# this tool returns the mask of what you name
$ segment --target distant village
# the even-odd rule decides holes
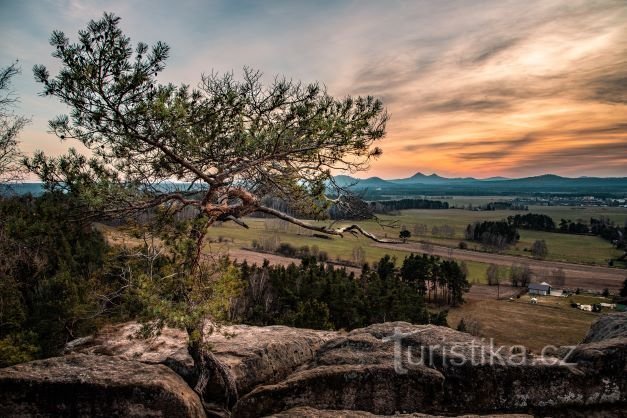
[[[627,198],[604,198],[592,196],[554,196],[540,197],[536,196],[534,197],[518,197],[509,201],[496,201],[481,205],[464,205],[462,208],[475,211],[496,210],[519,210],[524,211],[528,210],[529,206],[553,206],[586,207],[622,207],[627,208]]]
[[[623,198],[603,198],[592,196],[570,196],[566,197],[562,196],[551,196],[547,197],[520,197],[513,200],[513,204],[518,205],[560,206],[578,206],[601,207],[627,207],[627,199]]]

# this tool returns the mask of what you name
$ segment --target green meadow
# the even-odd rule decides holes
[[[252,248],[253,241],[262,242],[288,243],[297,248],[304,246],[317,246],[320,251],[325,251],[331,260],[343,260],[354,261],[353,253],[358,248],[362,248],[365,261],[373,263],[387,253],[401,261],[408,253],[402,250],[396,250],[374,247],[368,238],[347,234],[343,237],[333,237],[326,239],[315,237],[311,231],[273,219],[248,218],[246,222],[250,228],[246,229],[232,223],[225,223],[209,230],[209,245],[215,250],[216,246],[240,248]],[[451,247],[457,247],[464,236],[464,230],[469,223],[486,220],[499,220],[520,212],[512,211],[473,211],[457,209],[446,210],[406,210],[397,215],[382,215],[382,221],[393,222],[398,226],[406,226],[412,233],[411,241],[424,241]],[[511,246],[505,253],[514,255],[530,257],[529,249],[535,240],[545,239],[549,249],[548,260],[601,265],[607,265],[607,260],[619,256],[622,252],[613,248],[610,243],[598,237],[524,230],[520,230],[521,239],[515,246]],[[578,208],[537,206],[530,208],[530,212],[547,214],[559,222],[560,217],[575,218],[575,214],[582,219],[593,217],[606,216],[617,222],[625,222],[627,218],[627,208]],[[470,282],[483,284],[486,280],[487,263],[466,261]],[[384,228],[373,221],[363,221],[361,225],[382,237],[394,238],[398,236],[399,228]],[[454,229],[454,237],[443,237],[432,234],[432,228],[448,225]],[[413,234],[415,224],[427,224],[427,232],[420,235]],[[469,249],[481,251],[481,246],[477,243],[466,241]]]

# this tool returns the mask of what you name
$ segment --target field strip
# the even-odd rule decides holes
[[[562,268],[566,275],[566,287],[600,290],[605,288],[614,289],[619,289],[627,276],[627,270],[605,267],[584,265],[554,261],[537,260],[531,258],[492,253],[484,253],[441,246],[431,245],[428,254],[444,257],[448,257],[460,261],[472,261],[510,267],[514,264],[527,264],[538,278],[543,278],[548,276],[552,270]],[[425,253],[421,243],[392,244],[376,243],[371,245],[378,247],[417,253]]]
[[[297,258],[293,258],[280,255],[252,251],[243,249],[231,248],[229,251],[229,257],[234,260],[241,262],[245,261],[249,264],[256,264],[260,266],[263,264],[264,260],[268,260],[270,265],[278,265],[287,266],[293,263],[300,266],[301,260]],[[348,272],[352,272],[358,275],[362,272],[360,269],[351,267],[341,267],[346,269]],[[333,265],[334,268],[339,268],[341,266]]]

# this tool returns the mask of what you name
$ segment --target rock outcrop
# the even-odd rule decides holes
[[[150,364],[162,364],[168,367],[182,377],[189,383],[193,382],[194,363],[187,349],[188,335],[183,331],[171,328],[163,328],[157,336],[146,338],[140,337],[142,325],[136,322],[129,322],[121,324],[106,326],[101,329],[96,335],[72,341],[66,345],[65,353],[80,353],[94,355],[116,356],[128,360],[132,360]]]
[[[216,357],[228,367],[237,385],[238,393],[242,395],[249,392],[259,385],[263,384],[276,383],[290,375],[296,368],[314,359],[319,348],[327,342],[338,336],[338,332],[320,331],[279,326],[258,327],[245,325],[233,325],[224,327],[210,334],[207,341]],[[220,388],[216,396],[224,391]]]
[[[614,339],[594,344],[606,344],[598,347],[583,347],[564,363],[556,358],[533,357],[511,348],[498,349],[467,334],[441,327],[419,326],[399,322],[373,325],[334,339],[321,348],[313,361],[278,384],[260,386],[239,401],[234,410],[234,416],[249,417],[275,413],[293,408],[311,406],[326,410],[358,410],[385,415],[401,412],[418,412],[440,414],[515,412],[548,412],[557,415],[588,409],[612,411],[627,402],[627,378],[625,372],[625,344]],[[595,368],[600,364],[605,365],[600,369]]]
[[[207,329],[207,342],[218,360],[228,368],[237,386],[238,394],[244,395],[260,384],[276,383],[290,374],[299,366],[313,359],[316,352],[320,346],[339,334],[335,332],[298,329],[282,326],[259,327],[244,325],[223,326],[218,329]],[[187,350],[187,336],[185,332],[176,329],[164,328],[158,336],[148,339],[137,337],[142,325],[133,322],[103,328],[96,336],[68,344],[68,351],[90,354],[117,356],[121,358],[153,364],[162,364],[168,366],[192,385],[194,378],[193,361]],[[225,393],[223,381],[216,377],[210,386],[212,396],[219,406]]]
[[[371,413],[363,411],[337,410],[323,410],[307,407],[302,407],[293,409],[269,416],[268,418],[349,418],[382,418],[387,417],[382,415],[375,415]],[[523,414],[499,414],[497,415],[465,415],[459,416],[456,418],[533,418],[531,415]],[[394,417],[405,418],[447,418],[443,416],[428,415],[420,413],[414,413],[410,414],[395,414]]]
[[[200,400],[194,391],[174,372],[162,365],[150,365],[135,361],[126,360],[115,357],[76,354],[36,361],[0,369],[0,417],[22,416],[55,417],[61,416],[88,417],[98,416],[107,417],[117,416],[140,417],[150,416],[159,417],[206,417]]]
[[[597,342],[614,338],[627,338],[627,313],[611,313],[602,316],[594,322],[583,341],[583,343],[590,343]]]
[[[627,314],[612,314],[597,320],[583,343],[571,349],[563,347],[552,357],[533,356],[516,347],[495,347],[490,343],[449,328],[400,322],[378,324],[344,333],[307,330],[284,327],[227,326],[208,334],[207,341],[219,362],[224,365],[235,382],[240,397],[232,411],[232,417],[372,417],[390,415],[418,417],[472,414],[526,414],[577,417],[619,417],[627,407]],[[0,370],[0,416],[29,415],[116,416],[202,416],[208,411],[230,414],[223,409],[224,384],[219,379],[210,383],[214,403],[202,405],[197,396],[173,370],[193,382],[193,363],[187,351],[186,333],[167,328],[157,337],[147,340],[136,337],[141,325],[128,323],[105,329],[97,335],[68,344],[68,351],[82,353],[24,364]]]

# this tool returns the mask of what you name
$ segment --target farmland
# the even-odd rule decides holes
[[[504,299],[496,300],[496,287],[479,286],[467,295],[467,303],[457,308],[453,308],[449,311],[448,320],[450,326],[456,327],[462,318],[465,322],[478,324],[478,335],[487,338],[494,338],[496,345],[523,345],[538,354],[544,346],[551,345],[556,346],[578,344],[586,334],[591,324],[601,314],[581,311],[570,306],[571,302],[588,303],[609,302],[605,298],[589,296],[573,295],[569,297],[538,297],[538,304],[530,304],[530,297],[526,295],[512,301]],[[512,290],[505,287],[504,293]]]
[[[500,220],[519,212],[506,210],[494,211],[473,211],[458,209],[443,210],[406,210],[394,215],[383,215],[382,219],[408,228],[413,234],[407,244],[379,245],[361,236],[331,237],[327,239],[313,236],[311,231],[273,219],[248,218],[245,222],[251,227],[247,230],[229,222],[210,229],[208,237],[213,250],[221,246],[226,250],[232,249],[251,248],[254,242],[270,241],[287,243],[296,248],[314,246],[328,254],[330,260],[356,261],[353,256],[355,249],[360,248],[363,254],[363,261],[373,263],[387,253],[400,260],[410,252],[426,252],[465,261],[468,271],[468,278],[471,283],[484,283],[486,270],[489,263],[497,263],[506,269],[513,264],[523,262],[537,266],[538,278],[543,279],[553,269],[561,267],[567,271],[567,285],[574,287],[594,288],[601,291],[604,287],[617,288],[627,274],[623,269],[591,268],[584,266],[607,266],[608,260],[619,256],[623,253],[616,249],[607,241],[595,236],[564,234],[538,231],[520,230],[521,240],[500,254],[482,252],[480,244],[466,240],[469,251],[458,250],[459,242],[464,240],[464,229],[470,223],[486,220]],[[530,208],[530,212],[547,214],[558,220],[562,217],[573,219],[607,216],[618,224],[627,221],[627,208],[579,208],[538,206]],[[535,240],[546,240],[549,251],[546,261],[534,260],[528,250]],[[383,228],[372,220],[359,223],[369,230],[383,237],[396,238],[399,229]],[[432,233],[432,228],[447,225],[453,229],[453,235],[446,237]],[[419,223],[427,226],[421,234],[415,234],[413,227]],[[424,241],[432,244],[425,247]],[[585,265],[580,267],[571,264]],[[562,264],[552,262],[570,263]]]
[[[521,249],[511,248],[506,255],[474,251],[464,251],[457,248],[464,227],[471,222],[487,219],[503,219],[514,211],[479,212],[452,209],[448,210],[410,210],[385,218],[405,225],[410,229],[415,223],[424,223],[431,227],[446,224],[455,228],[455,237],[451,239],[433,237],[429,230],[425,236],[413,238],[406,244],[377,244],[360,236],[332,237],[328,239],[313,236],[311,231],[273,219],[247,218],[248,230],[231,223],[220,224],[209,230],[205,249],[207,253],[229,253],[232,258],[260,265],[267,258],[271,264],[286,264],[299,261],[293,257],[250,251],[254,240],[258,245],[266,241],[288,243],[297,248],[305,246],[327,254],[330,261],[339,260],[353,261],[354,248],[363,249],[363,261],[373,263],[388,253],[401,261],[408,253],[428,251],[433,254],[464,261],[468,271],[468,280],[474,285],[465,297],[466,303],[449,311],[448,324],[455,328],[462,319],[480,324],[479,336],[494,339],[496,344],[511,345],[521,344],[538,353],[546,344],[565,345],[578,343],[585,335],[591,323],[597,318],[598,314],[570,308],[571,301],[586,303],[597,302],[597,298],[591,296],[553,297],[541,298],[537,305],[530,304],[528,296],[516,297],[523,289],[500,286],[498,301],[496,286],[485,286],[488,263],[496,263],[502,266],[506,278],[508,267],[521,260],[529,262],[538,280],[553,268],[563,267],[567,275],[566,284],[574,287],[591,288],[599,291],[606,287],[615,290],[627,275],[627,271],[576,264],[561,264],[551,260],[543,261],[533,260]],[[609,243],[595,237],[545,233],[534,231],[521,231],[522,242],[545,238],[551,250],[565,252],[568,260],[577,261],[578,254],[589,253],[601,258],[613,251]],[[383,236],[396,237],[398,229],[382,229],[373,221],[362,222],[368,228]],[[551,213],[555,218],[569,212],[568,208],[543,208],[533,208],[534,213]],[[107,235],[117,241],[130,239],[111,228],[105,228]],[[600,209],[587,209],[572,211],[586,217],[599,215]],[[615,209],[608,215],[617,222],[625,218],[625,211]],[[423,239],[435,243],[425,249]],[[348,268],[357,274],[360,269]],[[515,301],[507,300],[511,295]],[[526,256],[523,260],[516,255]]]
[[[412,230],[413,225],[426,224],[428,233],[419,235],[414,234],[413,240],[427,240],[436,244],[455,247],[464,239],[464,232],[467,225],[471,223],[489,220],[497,221],[522,212],[509,210],[487,211],[474,211],[457,209],[447,210],[411,210],[403,211],[400,216],[384,217],[394,220]],[[520,240],[517,244],[506,251],[507,254],[529,256],[528,250],[536,239],[544,239],[549,249],[547,259],[557,261],[585,264],[607,265],[607,260],[621,256],[621,252],[613,248],[610,243],[598,237],[524,230],[519,230]],[[529,212],[545,214],[552,217],[557,223],[562,218],[575,220],[580,219],[588,220],[592,217],[606,216],[618,224],[622,224],[627,221],[627,208],[594,208],[533,206],[529,208]],[[450,225],[454,230],[454,237],[445,237],[431,234],[433,227],[438,227],[443,225]],[[469,248],[479,250],[481,245],[473,242],[467,241]]]

